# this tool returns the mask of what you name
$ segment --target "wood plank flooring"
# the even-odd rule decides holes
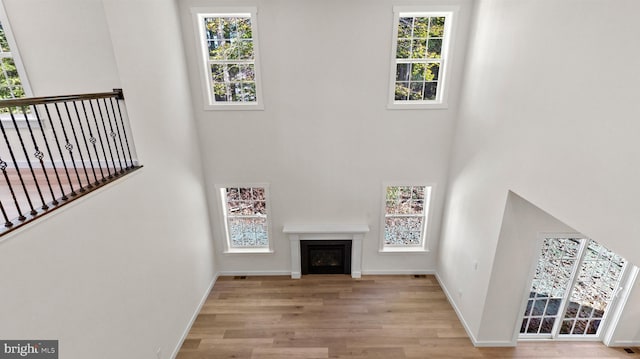
[[[25,188],[23,187],[18,176],[18,171],[14,168],[9,168],[7,171],[9,182],[0,173],[0,199],[10,220],[17,218],[20,214],[17,210],[8,184],[12,187],[22,213],[28,213],[30,209],[27,199],[27,193],[35,209],[38,209],[43,205],[37,190],[36,181],[39,183],[43,197],[46,204],[54,199],[51,195],[47,183],[45,175],[45,170],[53,189],[55,197],[62,197],[62,191],[67,194],[71,192],[70,185],[77,191],[80,187],[78,182],[76,173],[72,170],[69,171],[69,177],[66,176],[66,172],[62,169],[57,169],[57,177],[55,170],[51,169],[34,168],[35,180],[29,168],[20,169]],[[60,182],[56,182],[59,177]],[[80,173],[84,176],[84,172]]]
[[[288,277],[220,277],[216,283],[180,350],[176,359],[245,358],[253,359],[328,358],[349,358],[353,359],[376,358],[392,359],[413,358],[640,358],[640,350],[633,348],[636,354],[628,354],[621,348],[608,348],[601,343],[587,342],[522,342],[515,348],[474,348],[434,276],[366,276],[357,280],[345,275],[308,275],[294,281]]]
[[[15,220],[21,213],[26,215],[30,210],[27,194],[35,209],[39,211],[42,206],[42,201],[36,185],[36,181],[40,188],[45,204],[47,204],[55,198],[60,199],[64,192],[69,198],[73,198],[70,194],[72,189],[80,194],[80,187],[86,187],[89,182],[95,183],[95,177],[100,178],[114,172],[114,169],[96,168],[96,176],[93,175],[93,171],[88,168],[86,174],[84,168],[73,169],[70,165],[66,172],[64,168],[50,169],[34,168],[33,175],[28,167],[20,170],[22,181],[21,183],[18,171],[14,168],[7,168],[7,174],[8,180],[0,173],[0,200],[7,214],[9,220]],[[18,211],[10,189],[10,185],[15,196],[21,211]],[[5,219],[0,217],[3,223]],[[50,194],[53,190],[53,196]],[[49,183],[52,188],[49,188]]]

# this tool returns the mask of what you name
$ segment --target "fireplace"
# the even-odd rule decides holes
[[[347,249],[344,250],[351,253],[349,258],[350,264],[348,273],[354,278],[360,278],[362,273],[362,244],[365,234],[369,232],[369,227],[366,225],[284,225],[283,232],[289,237],[291,252],[291,278],[296,279],[301,278],[302,272],[302,251],[301,246],[302,242],[309,241],[325,242],[344,241],[349,242],[350,246],[350,251]]]
[[[301,261],[301,274],[351,274],[351,240],[304,240],[300,241]]]

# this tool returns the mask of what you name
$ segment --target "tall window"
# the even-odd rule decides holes
[[[252,7],[244,11],[229,13],[215,12],[197,13],[196,18],[201,44],[206,81],[206,96],[209,109],[252,109],[260,108],[261,98],[257,65],[258,51],[256,33],[256,11]]]
[[[236,251],[240,251],[249,252],[254,251],[261,252],[270,250],[269,232],[267,186],[256,186],[254,187],[226,187],[220,188],[220,192],[225,223],[227,244],[227,250],[231,252]]]
[[[428,213],[431,191],[431,187],[427,186],[423,186],[408,185],[406,186],[387,186],[385,189],[385,202],[383,250],[422,250],[425,246],[425,237],[427,226]]]
[[[26,80],[26,75],[23,70],[14,40],[10,29],[8,20],[4,11],[4,7],[0,1],[0,100],[24,97],[31,94]]]
[[[444,85],[445,70],[448,58],[448,46],[451,30],[452,12],[409,12],[399,11],[396,7],[395,16],[395,27],[393,49],[391,101],[389,106],[400,105],[421,105],[430,106],[445,104]]]
[[[626,266],[626,260],[593,240],[576,237],[572,238],[550,236],[543,239],[537,265],[521,323],[520,338],[584,338],[600,339],[604,322],[617,296],[618,289]]]

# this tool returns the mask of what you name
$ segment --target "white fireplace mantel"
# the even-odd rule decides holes
[[[369,227],[366,225],[287,225],[283,227],[283,232],[288,235],[291,247],[291,277],[298,280],[301,276],[301,263],[300,240],[352,240],[352,245],[351,272],[352,278],[360,278],[362,273],[362,241],[365,234],[369,232]]]

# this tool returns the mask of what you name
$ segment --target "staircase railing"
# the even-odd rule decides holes
[[[5,234],[141,167],[138,163],[121,88],[111,92],[61,96],[13,99],[0,101],[0,130],[3,136],[0,140],[0,211],[5,225],[0,225],[0,235]]]

